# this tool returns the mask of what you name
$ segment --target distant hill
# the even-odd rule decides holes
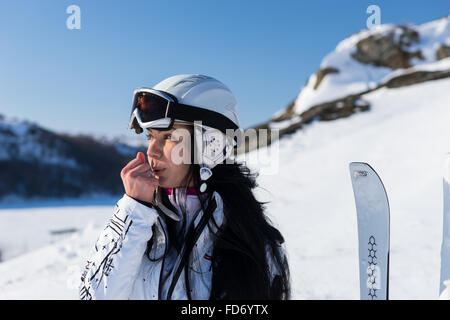
[[[144,151],[141,147],[131,146],[116,140],[99,139],[85,135],[74,136],[66,134],[56,133],[25,120],[10,119],[0,114],[0,199],[10,195],[26,198],[35,197],[75,197],[91,194],[119,194],[124,191],[119,171],[134,157],[138,151]]]

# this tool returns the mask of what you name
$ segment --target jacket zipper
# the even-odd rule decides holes
[[[158,216],[158,220],[161,226],[162,231],[163,229],[164,239],[164,244],[165,246],[164,250],[164,254],[162,263],[161,267],[160,272],[158,287],[158,300],[161,300],[162,298],[162,289],[163,281],[162,281],[164,269],[166,254],[167,256],[167,236],[166,231],[163,224],[162,224],[160,219]]]

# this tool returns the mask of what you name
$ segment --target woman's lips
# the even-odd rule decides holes
[[[164,168],[160,168],[162,169],[153,169],[154,174],[157,175],[158,175],[166,169]]]
[[[158,167],[156,166],[156,162],[152,159],[150,162],[151,169],[153,173],[155,176],[159,176],[166,168],[162,167]]]

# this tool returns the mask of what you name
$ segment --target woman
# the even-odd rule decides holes
[[[256,187],[255,176],[243,165],[229,160],[235,144],[232,132],[239,128],[234,95],[224,84],[213,78],[201,75],[177,75],[162,81],[153,88],[143,88],[135,90],[130,127],[139,133],[146,130],[149,141],[147,163],[144,154],[140,153],[124,167],[121,174],[126,194],[116,204],[115,213],[101,233],[84,271],[80,288],[80,299],[288,299],[290,295],[288,264],[282,247],[283,237],[267,220],[262,203],[255,199],[251,189]]]

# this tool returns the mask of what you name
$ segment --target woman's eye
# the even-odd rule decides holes
[[[173,136],[170,134],[166,134],[165,136],[164,134],[164,139],[167,140],[173,140]],[[147,133],[146,135],[147,139],[147,140],[151,140],[155,138],[153,135]]]

